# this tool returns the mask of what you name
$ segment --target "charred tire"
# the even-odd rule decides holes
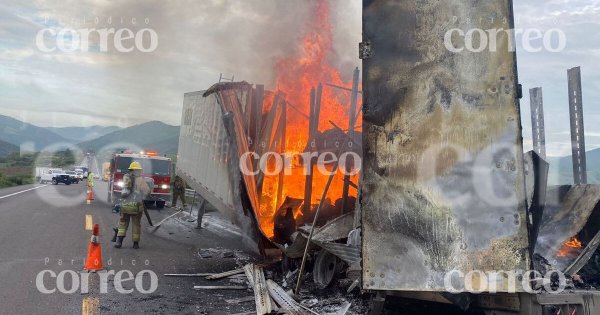
[[[58,181],[56,179],[52,179],[52,184],[54,185],[58,185]]]
[[[163,200],[159,200],[157,201],[156,202],[156,207],[159,209],[163,209],[165,207],[165,203],[167,203]]]
[[[313,272],[313,281],[322,289],[326,288],[332,284],[334,278],[337,271],[338,263],[336,256],[322,249],[317,255],[314,265]]]

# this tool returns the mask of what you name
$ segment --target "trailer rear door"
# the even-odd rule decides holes
[[[458,290],[464,283],[460,275],[475,271],[471,290],[491,291],[490,285],[496,285],[498,291],[509,291],[510,278],[505,274],[487,275],[485,284],[483,273],[490,271],[528,270],[529,264],[522,145],[515,53],[511,48],[513,23],[512,0],[377,0],[371,1],[363,0],[363,42],[360,49],[363,62],[363,130],[364,162],[361,201],[363,236],[363,285],[365,289],[388,290],[449,291],[445,278]],[[520,281],[517,275],[516,291],[521,291]]]

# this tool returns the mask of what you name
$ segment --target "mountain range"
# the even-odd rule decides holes
[[[70,142],[61,136],[45,128],[36,126],[7,116],[0,115],[0,140],[17,146],[17,150],[21,148],[28,151],[38,151],[50,145],[59,143]]]
[[[92,151],[97,152],[104,148],[112,150],[136,147],[146,150],[154,150],[162,154],[173,155],[177,153],[179,137],[179,126],[172,126],[159,121],[152,121],[125,128],[113,126],[67,127],[40,127],[6,116],[0,115],[0,157],[5,156],[10,153],[19,151],[20,149],[30,151],[39,151],[52,145],[61,144],[65,147],[69,145],[75,145],[84,151]]]
[[[0,115],[0,158],[12,152],[17,152],[21,149],[32,151],[37,151],[54,144],[59,143],[76,145],[84,151],[100,152],[104,148],[114,151],[124,149],[156,150],[159,154],[176,155],[178,147],[179,133],[179,126],[172,126],[159,121],[152,121],[125,128],[113,126],[67,127],[62,128],[56,127],[40,127],[6,116]],[[548,185],[569,184],[573,182],[571,156],[563,157],[549,157],[550,168],[548,178]],[[600,148],[587,151],[588,183],[600,184]]]
[[[114,126],[99,126],[95,126],[85,127],[47,127],[45,128],[53,132],[66,139],[71,140],[78,142],[88,141],[93,139],[98,138],[107,134],[121,129],[120,127]]]
[[[548,184],[551,185],[568,184],[573,183],[573,175],[572,156],[566,156],[564,157],[551,157],[546,160],[550,163],[550,168],[548,174]],[[586,152],[587,179],[589,184],[600,184],[600,147]]]
[[[138,148],[144,150],[153,150],[157,151],[161,154],[176,154],[179,140],[179,127],[165,124],[159,121],[151,121],[145,123],[114,131],[92,140],[79,143],[78,146],[85,151],[93,151],[97,152],[103,148],[109,147],[117,149],[130,148]]]

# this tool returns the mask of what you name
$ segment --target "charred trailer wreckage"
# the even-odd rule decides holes
[[[325,186],[329,192],[321,206],[321,213],[316,222],[321,225],[344,214],[353,213],[358,187],[356,182],[358,169],[347,172],[350,189],[344,190],[344,173],[331,171],[339,165],[337,160],[324,159],[322,155],[353,156],[360,158],[360,132],[356,133],[354,139],[330,120],[330,129],[318,131],[316,114],[311,111],[304,142],[295,142],[293,148],[287,140],[294,139],[285,133],[292,122],[288,119],[291,105],[285,99],[285,95],[264,90],[263,85],[254,85],[244,82],[225,82],[215,84],[209,90],[185,93],[176,170],[201,197],[243,229],[246,243],[260,253],[280,247],[296,238],[293,234],[299,234],[303,223],[313,222]],[[318,107],[321,86],[314,90],[312,108]],[[334,176],[337,182],[325,185],[330,174]],[[325,175],[317,172],[317,167],[327,171]],[[306,193],[314,191],[312,198],[305,198]],[[313,168],[311,174],[305,174],[305,170]],[[354,223],[354,216],[346,222]],[[344,157],[343,161],[354,160]],[[317,159],[324,162],[317,165]]]
[[[322,86],[315,86],[310,93],[310,112],[304,113],[284,93],[265,91],[264,86],[241,82],[219,82],[207,90],[185,94],[176,170],[205,200],[242,228],[245,242],[265,256],[278,256],[289,270],[283,280],[293,282],[298,293],[308,255],[315,285],[326,288],[342,270],[350,284],[348,291],[357,288],[374,294],[372,312],[381,307],[386,295],[451,304],[492,314],[600,314],[600,294],[592,288],[600,283],[600,257],[596,252],[600,239],[600,185],[547,186],[548,163],[534,151],[523,154],[520,104],[521,92],[516,69],[516,58],[508,32],[500,34],[494,51],[454,53],[440,39],[456,19],[473,21],[471,26],[482,29],[513,29],[512,1],[422,1],[376,0],[363,2],[363,40],[359,47],[363,64],[362,91],[358,91],[358,68],[349,92],[348,124],[342,127],[320,114]],[[359,169],[349,163],[329,161],[322,166],[331,174],[297,174],[296,170],[317,168],[310,153],[337,155],[351,151],[362,159],[360,175],[335,176],[338,167],[347,170]],[[269,168],[278,167],[277,156],[288,159],[292,174],[270,173]],[[300,145],[292,145],[289,137],[304,133]],[[552,291],[561,284],[567,289],[559,294]],[[270,297],[283,297],[277,286]],[[469,284],[464,283],[466,274],[471,275]],[[356,127],[361,115],[363,128]],[[565,278],[551,276],[559,271]],[[263,286],[275,285],[270,279]]]

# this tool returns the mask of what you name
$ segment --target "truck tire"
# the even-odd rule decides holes
[[[52,184],[54,185],[58,185],[58,181],[56,179],[52,179]]]
[[[156,202],[156,207],[159,209],[163,209],[165,207],[165,203],[167,203],[163,200],[159,200],[157,201]]]

